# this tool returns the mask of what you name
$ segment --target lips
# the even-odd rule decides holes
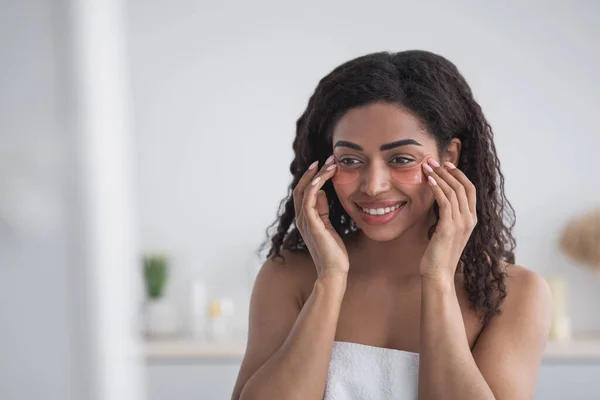
[[[405,203],[405,201],[394,200],[390,200],[388,201],[378,201],[372,202],[368,201],[364,201],[354,202],[361,208],[376,209],[380,208],[384,208],[396,206],[396,205]]]
[[[393,220],[404,208],[407,202],[390,201],[392,202],[364,202],[356,203],[358,208],[360,209],[360,218],[366,223],[370,225],[381,225],[386,224]],[[360,204],[373,205],[379,206],[377,208],[361,207]],[[377,210],[377,213],[373,213],[373,210]],[[387,207],[381,207],[385,205]],[[383,213],[379,212],[383,210]]]
[[[373,215],[384,215],[388,213],[392,212],[401,207],[403,203],[402,204],[398,204],[394,206],[390,207],[380,208],[375,209],[373,208],[362,208],[362,211],[368,214]]]

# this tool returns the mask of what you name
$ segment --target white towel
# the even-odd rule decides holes
[[[418,395],[418,382],[419,354],[410,352],[346,342],[335,341],[333,345],[324,400],[416,400]]]

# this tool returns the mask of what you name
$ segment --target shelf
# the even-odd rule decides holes
[[[145,342],[146,349],[145,351],[147,360],[203,360],[222,360],[241,361],[246,349],[246,341],[237,341],[218,343],[188,339],[152,339]],[[588,339],[578,339],[567,342],[558,342],[548,341],[544,355],[544,360],[568,361],[583,360],[591,360],[600,362],[600,339],[592,338]]]
[[[600,338],[590,338],[586,339],[576,339],[566,342],[562,342],[548,341],[544,355],[544,360],[594,360],[600,362]]]
[[[241,361],[245,352],[246,346],[246,341],[221,342],[210,342],[191,339],[151,339],[145,341],[146,349],[146,357],[148,360],[167,359],[207,359],[236,360]]]

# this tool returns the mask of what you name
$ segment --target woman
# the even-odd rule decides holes
[[[441,56],[423,51],[407,51],[392,54],[385,52],[363,56],[343,64],[321,80],[297,124],[290,196],[284,200],[268,257],[255,282],[251,302],[248,346],[233,393],[233,399],[532,399],[550,322],[551,303],[549,288],[540,276],[514,263],[513,211],[504,194],[504,180],[494,146],[492,131],[464,78],[452,63]]]

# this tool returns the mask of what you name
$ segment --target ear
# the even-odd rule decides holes
[[[460,158],[461,145],[462,145],[461,141],[457,138],[453,138],[444,153],[442,157],[441,157],[443,162],[448,161],[457,166]]]

